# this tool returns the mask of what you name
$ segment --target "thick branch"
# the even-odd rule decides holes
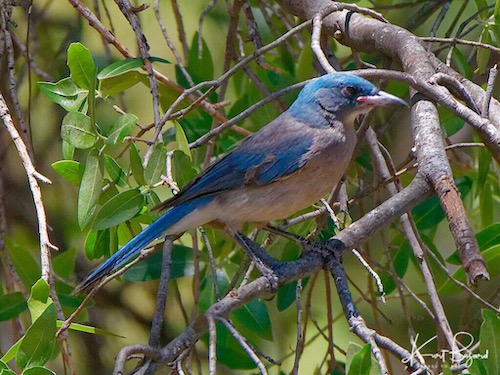
[[[419,80],[430,83],[436,71],[427,52],[420,39],[405,29],[357,14],[342,11],[332,13],[323,20],[323,30],[333,36],[340,42],[354,49],[362,51],[379,51],[391,58],[401,63],[404,71],[409,73]],[[413,99],[412,116],[412,126],[419,169],[419,173],[423,174],[432,184],[436,192],[451,188],[456,189],[451,170],[444,147],[436,104],[421,95],[416,94]],[[464,220],[452,219],[457,225],[449,225],[460,254],[475,260],[481,257],[475,236],[464,238],[464,233],[472,233],[472,227],[468,219],[462,202],[458,197],[454,204],[454,210],[450,210],[449,201],[443,199],[443,195],[438,194],[442,206],[448,219],[456,214]],[[305,20],[313,18],[321,10],[333,6],[329,0],[280,0],[279,2],[297,16]],[[464,264],[469,273],[467,278],[473,282],[480,278],[490,278],[483,262],[477,262],[477,266],[467,268],[468,263]],[[492,106],[492,117],[496,107]],[[442,186],[446,182],[450,182],[446,186]]]
[[[270,281],[266,277],[261,277],[229,293],[218,302],[213,305],[203,314],[194,321],[178,336],[158,352],[154,352],[156,362],[165,364],[173,362],[181,353],[194,345],[209,328],[208,320],[212,318],[227,317],[229,313],[251,300],[268,294],[271,288]],[[406,188],[383,203],[334,237],[332,241],[341,241],[345,247],[345,252],[356,246],[412,208],[427,197],[432,190],[423,177],[418,175]],[[319,253],[311,251],[306,253],[298,260],[284,263],[277,272],[279,286],[291,281],[303,278],[321,269],[324,264],[324,259]],[[123,353],[129,353],[131,348],[125,347],[118,358],[124,358]],[[115,374],[120,374],[123,368],[118,365],[115,369]]]

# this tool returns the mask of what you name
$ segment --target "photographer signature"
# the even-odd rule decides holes
[[[421,352],[427,345],[435,340],[437,336],[432,337],[420,345],[416,345],[420,334],[416,335],[415,339],[412,343],[412,349],[410,355],[402,360],[402,362],[411,366],[417,357],[429,357],[433,359],[438,359],[444,362],[459,363],[463,363],[468,368],[472,366],[474,359],[488,359],[489,353],[487,349],[485,353],[473,353],[468,350],[474,346],[474,338],[469,332],[457,332],[453,338],[453,347],[450,349],[444,349],[435,353],[423,353]],[[470,341],[466,344],[463,344],[458,340],[461,338]]]

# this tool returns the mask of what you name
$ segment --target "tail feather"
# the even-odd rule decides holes
[[[102,264],[89,274],[74,290],[74,294],[90,289],[101,279],[115,270],[118,269],[138,254],[145,247],[154,240],[158,238],[177,222],[191,212],[207,203],[208,199],[198,199],[174,207],[158,219],[137,235],[116,252]]]

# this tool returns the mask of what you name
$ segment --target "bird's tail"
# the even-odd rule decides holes
[[[202,198],[187,202],[181,205],[175,206],[137,235],[116,252],[102,264],[87,276],[74,290],[74,294],[90,289],[101,279],[115,270],[118,269],[138,254],[145,247],[154,240],[159,237],[182,218],[198,208],[206,204],[207,200]]]

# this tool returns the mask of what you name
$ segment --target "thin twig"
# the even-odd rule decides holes
[[[14,124],[8,107],[2,94],[0,92],[0,116],[17,149],[27,175],[35,206],[37,215],[40,245],[41,257],[42,278],[49,283],[51,276],[51,259],[50,249],[58,250],[58,248],[49,241],[48,228],[45,211],[42,199],[40,187],[38,181],[48,184],[52,184],[50,180],[38,172],[36,170],[33,164],[27,147],[16,128]]]
[[[68,329],[71,324],[83,310],[87,304],[91,301],[92,297],[105,285],[109,282],[125,272],[130,268],[137,263],[141,261],[155,251],[156,251],[155,246],[150,248],[141,250],[141,251],[138,257],[127,264],[120,269],[113,273],[108,275],[95,285],[86,296],[82,302],[68,318],[64,321],[59,329],[56,334],[56,336],[61,335],[64,331]]]
[[[195,85],[190,75],[187,71],[181,58],[176,48],[169,35],[166,27],[161,17],[160,13],[160,9],[159,0],[155,0],[154,4],[154,8],[155,16],[162,32],[164,38],[169,48],[173,54],[176,60],[178,66],[181,71],[191,87]]]
[[[221,297],[220,291],[219,289],[218,276],[217,267],[215,263],[215,259],[213,253],[212,248],[207,235],[202,227],[198,228],[202,236],[202,238],[207,248],[209,259],[209,263],[211,268],[214,286],[215,296],[217,301],[219,301]]]
[[[178,32],[179,40],[183,49],[184,59],[186,61],[187,61],[189,54],[189,45],[187,41],[186,34],[182,18],[182,15],[179,9],[178,5],[177,0],[172,0],[172,8],[175,18]]]
[[[303,350],[304,340],[302,329],[302,320],[303,318],[301,301],[302,283],[301,279],[297,280],[296,293],[297,320],[296,329],[297,335],[295,353],[294,361],[294,365],[291,372],[292,374],[297,375],[299,370],[300,358]]]
[[[363,266],[368,271],[375,281],[377,286],[378,291],[380,294],[380,299],[385,305],[386,301],[385,298],[384,287],[380,277],[370,266],[364,259],[360,253],[355,249],[351,250],[351,251],[358,260]]]
[[[217,338],[216,327],[214,319],[212,316],[208,316],[207,319],[208,324],[209,342],[209,353],[208,357],[209,361],[208,368],[210,375],[215,375],[216,373],[217,360],[216,347],[216,342]]]
[[[248,341],[238,332],[234,326],[229,320],[219,317],[217,320],[224,324],[224,325],[228,330],[231,334],[250,357],[254,362],[257,366],[262,375],[267,375],[268,373],[264,365],[257,355],[256,351]]]
[[[155,348],[159,346],[163,322],[163,318],[165,314],[165,310],[168,292],[168,284],[171,277],[172,255],[173,238],[171,236],[167,236],[163,244],[163,251],[161,273],[156,297],[156,301],[151,328],[149,343],[149,345]]]
[[[490,104],[496,79],[498,73],[498,69],[497,68],[498,64],[495,64],[490,70],[487,85],[484,102],[484,105],[481,111],[481,115],[485,118],[489,118],[489,116]]]
[[[21,137],[30,158],[33,159],[33,150],[32,148],[30,132],[25,121],[18,94],[18,85],[15,74],[16,70],[15,55],[13,41],[9,27],[10,17],[8,13],[8,8],[12,6],[7,3],[0,8],[0,27],[3,37],[2,37],[5,50],[5,55],[7,64],[8,84],[10,96],[14,109],[13,109],[18,122],[21,133]],[[3,97],[1,101],[5,101]]]
[[[487,307],[494,311],[498,314],[500,314],[500,308],[493,305],[488,302],[481,297],[465,284],[453,277],[449,270],[443,265],[439,259],[433,252],[426,248],[426,254],[434,259],[437,264],[448,277],[451,281],[463,289],[473,297],[483,304]]]
[[[332,65],[330,64],[321,47],[321,41],[320,43],[321,35],[321,31],[323,16],[320,11],[313,19],[313,25],[311,41],[311,49],[315,54],[320,64],[327,73],[332,73],[336,72]]]
[[[422,37],[421,40],[425,42],[441,43],[456,44],[470,45],[473,46],[487,49],[491,51],[496,54],[500,55],[500,48],[487,44],[479,42],[466,40],[457,38],[449,38],[427,37]]]
[[[202,43],[203,43],[202,34],[203,21],[204,21],[206,15],[213,9],[216,4],[218,0],[211,0],[202,11],[199,18],[198,29],[198,59],[202,59],[202,50],[203,52]]]

